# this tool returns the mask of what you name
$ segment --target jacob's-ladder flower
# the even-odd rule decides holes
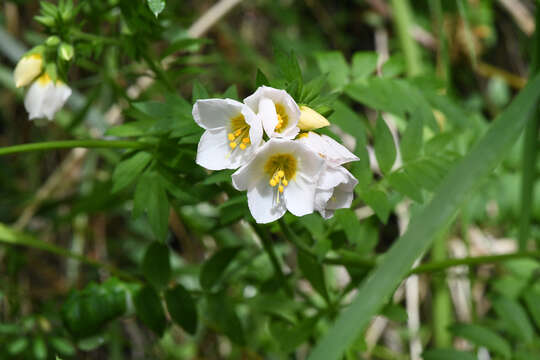
[[[300,142],[283,139],[272,138],[259,149],[251,161],[236,171],[232,176],[233,186],[239,190],[247,190],[248,206],[257,223],[268,223],[278,219],[284,215],[287,209],[296,216],[302,216],[314,212],[315,193],[318,180],[324,165],[324,160]]]
[[[232,99],[206,99],[197,101],[194,106],[192,114],[197,124],[206,130],[199,141],[196,163],[210,170],[235,169],[246,163],[253,155],[262,142],[263,130],[260,120],[248,106]]]
[[[64,83],[59,80],[54,82],[49,75],[49,74],[45,73],[34,81],[26,94],[24,102],[25,107],[29,114],[29,119],[44,117],[50,120],[52,120],[55,114],[64,104],[73,91]]]

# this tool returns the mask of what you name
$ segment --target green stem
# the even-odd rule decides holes
[[[288,224],[286,224],[284,220],[282,218],[278,220],[278,223],[286,238],[293,243],[300,249],[304,251],[309,255],[316,258],[318,257],[316,255],[310,247],[303,242],[302,241],[290,228]]]
[[[63,141],[55,141],[23,144],[5,147],[0,148],[0,156],[18,153],[36,151],[61,149],[82,148],[118,148],[141,149],[149,147],[149,145],[138,141],[116,140],[67,140]]]
[[[410,270],[408,274],[431,273],[446,270],[446,269],[458,266],[470,266],[486,264],[521,258],[540,258],[540,251],[535,251],[531,252],[518,252],[509,254],[480,256],[455,259],[450,259],[439,261],[434,261],[420,265]],[[348,266],[357,268],[368,269],[376,266],[379,260],[358,259],[338,257],[332,257],[323,259],[324,264],[333,265]]]
[[[14,230],[7,226],[0,223],[0,242],[6,243],[12,245],[26,246],[45,251],[61,256],[75,259],[91,266],[99,268],[103,268],[107,270],[112,274],[129,281],[137,281],[137,279],[128,273],[118,269],[111,265],[107,264],[91,259],[79,254],[71,252],[65,249],[47,242],[41,241],[27,234]]]
[[[450,296],[448,288],[446,284],[446,278],[439,276],[432,277],[433,285],[433,304],[432,311],[434,338],[435,347],[441,348],[450,347],[452,339],[447,327],[451,324],[452,318],[452,313]],[[435,240],[432,249],[431,255],[434,262],[440,262],[445,261],[447,253],[446,245],[447,231],[443,231],[441,235]]]
[[[538,144],[538,133],[540,125],[540,109],[538,109],[532,117],[528,121],[525,131],[523,149],[522,177],[521,192],[521,213],[519,223],[519,249],[522,251],[526,250],[530,226],[532,205],[534,197],[534,190],[536,171],[536,164]],[[534,37],[534,45],[532,57],[531,72],[531,76],[535,75],[539,70],[540,60],[540,32],[536,29]],[[537,6],[536,13],[536,24],[539,24],[540,18],[540,6]]]
[[[422,71],[422,66],[418,47],[411,35],[412,21],[412,17],[410,9],[410,5],[408,0],[392,0],[393,17],[400,42],[403,53],[404,52],[407,68],[407,74],[409,77],[419,75]]]
[[[272,241],[266,229],[259,225],[255,225],[254,228],[257,233],[261,239],[264,249],[267,254],[274,269],[276,275],[285,288],[288,294],[292,296],[293,295],[293,291],[284,274],[282,270],[281,265],[278,259],[273,246]]]

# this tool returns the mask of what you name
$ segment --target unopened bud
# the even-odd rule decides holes
[[[66,61],[70,61],[73,58],[74,54],[74,48],[71,44],[65,43],[63,42],[58,49],[59,57]]]
[[[14,78],[15,86],[18,87],[26,86],[31,82],[42,72],[43,64],[43,56],[39,53],[35,53],[31,54],[28,54],[22,57],[17,64],[14,73]]]
[[[298,127],[303,131],[315,130],[330,125],[329,121],[323,116],[314,110],[306,106],[300,106],[301,115],[298,123]]]
[[[52,35],[54,36],[49,36],[45,42],[47,46],[51,46],[52,47],[57,46],[60,42],[60,38],[58,36]]]

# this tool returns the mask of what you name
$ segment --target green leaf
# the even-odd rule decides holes
[[[191,334],[196,334],[198,318],[196,305],[190,293],[181,285],[177,284],[174,288],[166,290],[165,297],[168,310],[171,316],[172,320],[182,327],[186,331]]]
[[[504,323],[507,330],[517,339],[523,340],[527,343],[532,343],[534,335],[534,330],[530,321],[524,309],[517,301],[504,297],[499,297],[493,301],[493,306],[498,316]]]
[[[32,349],[34,356],[35,359],[39,360],[46,359],[47,357],[47,348],[44,340],[40,337],[36,337],[35,339],[34,337]]]
[[[197,100],[202,99],[207,99],[209,98],[209,94],[205,87],[203,86],[199,80],[195,79],[193,82],[192,97],[192,101],[194,104]]]
[[[284,352],[289,353],[295,350],[303,343],[307,341],[313,332],[319,317],[312,317],[304,320],[299,324],[292,326],[286,322],[279,320],[272,321],[269,326],[271,334],[277,341]]]
[[[353,54],[352,60],[351,73],[353,80],[367,77],[370,75],[376,70],[378,58],[378,54],[373,52],[357,52]]]
[[[402,158],[404,163],[414,160],[418,157],[421,152],[423,143],[423,123],[422,118],[419,113],[416,111],[411,114],[407,127],[401,139],[400,147]]]
[[[150,9],[155,16],[157,18],[159,14],[163,11],[166,5],[166,4],[165,0],[147,0],[147,3]]]
[[[207,296],[207,316],[213,326],[226,335],[233,342],[239,345],[243,345],[246,343],[245,339],[244,328],[240,319],[237,314],[233,304],[229,301],[229,297],[222,293]]]
[[[518,95],[511,104],[491,125],[489,130],[461,161],[452,168],[439,186],[430,203],[420,210],[412,217],[407,230],[393,245],[376,268],[365,279],[358,289],[358,295],[346,309],[341,312],[335,323],[316,346],[308,359],[313,360],[338,360],[344,352],[358,337],[360,333],[379,310],[411,268],[416,260],[428,249],[436,235],[445,227],[468,196],[507,154],[508,150],[517,139],[537,103],[540,96],[540,76],[535,76]]]
[[[384,174],[389,173],[396,159],[396,150],[393,138],[391,133],[385,121],[380,114],[377,119],[374,136],[374,145],[375,155],[378,163],[381,170]]]
[[[157,239],[164,242],[168,231],[169,206],[166,191],[158,174],[152,172],[152,179],[147,183],[148,187],[146,188],[147,194],[147,203],[146,207],[149,223],[152,230]]]
[[[257,88],[264,85],[269,86],[270,84],[269,80],[268,79],[264,73],[259,69],[257,69],[256,78],[256,82],[255,87]]]
[[[102,335],[99,335],[95,336],[82,339],[77,342],[77,346],[80,350],[88,352],[96,349],[101,346],[105,343],[105,339]]]
[[[27,338],[22,337],[13,341],[7,345],[7,352],[11,355],[17,355],[24,351],[28,346],[29,342]]]
[[[238,92],[237,88],[235,84],[231,85],[230,85],[223,94],[223,97],[232,99],[237,100],[239,99]]]
[[[417,202],[422,203],[423,201],[423,196],[420,188],[416,184],[412,182],[410,178],[406,172],[402,170],[398,170],[393,172],[388,176],[386,178],[392,187],[402,194],[408,197]]]
[[[76,351],[74,346],[72,345],[70,341],[64,338],[60,337],[53,337],[48,339],[53,348],[57,351],[63,355],[68,356],[72,356],[74,355]]]
[[[297,253],[298,265],[302,273],[316,291],[321,295],[329,302],[329,298],[326,285],[324,270],[321,263],[317,262],[317,261],[314,257],[309,255],[305,252],[300,249]]]
[[[130,122],[112,127],[106,130],[105,135],[109,136],[126,137],[133,137],[140,136],[148,134],[149,129],[155,124],[155,120],[145,119]]]
[[[200,284],[204,289],[209,290],[218,282],[229,265],[241,249],[238,245],[233,247],[225,247],[219,250],[209,259],[203,264],[200,275]]]
[[[386,305],[382,311],[381,314],[382,315],[393,321],[402,323],[406,323],[408,319],[408,315],[406,310],[401,306],[396,304],[391,303],[387,305]]]
[[[154,288],[150,286],[144,286],[138,291],[136,293],[133,300],[138,318],[153,331],[161,337],[163,334],[166,327],[166,318],[160,297]]]
[[[386,194],[382,191],[375,189],[373,189],[362,193],[361,196],[362,200],[370,207],[371,207],[377,216],[382,222],[386,224],[392,207],[390,203]]]
[[[148,247],[145,254],[142,265],[142,271],[147,280],[158,289],[166,287],[169,282],[171,274],[171,269],[169,251],[168,247],[158,242],[153,242]]]
[[[121,161],[116,167],[113,173],[112,177],[113,187],[112,192],[114,193],[119,191],[123,189],[132,183],[143,171],[152,159],[152,155],[146,152],[141,151],[128,158]]]
[[[526,290],[523,295],[524,300],[528,310],[533,320],[538,328],[540,328],[540,290],[535,287]]]
[[[290,54],[280,49],[276,49],[274,53],[274,58],[277,65],[281,73],[285,79],[289,83],[296,81],[300,84],[300,88],[303,82],[301,70],[295,55],[291,52]]]
[[[511,345],[502,337],[490,329],[486,327],[474,324],[455,324],[450,329],[453,334],[466,339],[479,346],[482,346],[499,354],[508,359],[511,355]]]
[[[73,291],[63,305],[61,311],[62,319],[68,331],[76,337],[87,337],[97,333],[110,321],[122,315],[126,312],[126,307],[127,289],[125,284],[114,278],[110,278],[104,283],[100,285],[93,283],[89,284],[86,288],[81,291]]]
[[[468,352],[460,351],[452,349],[431,349],[423,352],[422,356],[423,360],[477,360],[477,357],[473,354]]]
[[[318,65],[320,69],[323,74],[328,74],[328,82],[332,89],[342,89],[348,84],[349,80],[349,76],[350,70],[348,65],[342,53],[338,51],[332,51],[328,52],[323,52],[316,54],[316,58]]]
[[[231,175],[232,175],[234,171],[222,170],[221,171],[217,171],[209,175],[203,180],[202,184],[207,185],[215,184],[218,183],[226,182],[230,183],[231,181]]]

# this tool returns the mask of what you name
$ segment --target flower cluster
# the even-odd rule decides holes
[[[307,106],[299,106],[286,91],[264,86],[241,102],[229,99],[212,99],[198,100],[193,107],[193,117],[197,124],[206,130],[199,141],[196,163],[210,170],[238,169],[232,176],[233,186],[238,190],[247,190],[249,208],[257,223],[269,223],[282,217],[287,210],[298,217],[317,211],[325,218],[330,218],[336,209],[349,207],[353,198],[353,190],[358,181],[341,165],[359,159],[343,146],[328,136],[311,131],[329,125],[328,120]]]
[[[55,114],[64,104],[73,91],[59,79],[53,80],[56,74],[51,75],[49,71],[44,70],[43,51],[38,47],[21,58],[16,66],[14,73],[14,80],[16,88],[31,85],[25,96],[24,104],[30,119],[45,117],[51,121]]]

